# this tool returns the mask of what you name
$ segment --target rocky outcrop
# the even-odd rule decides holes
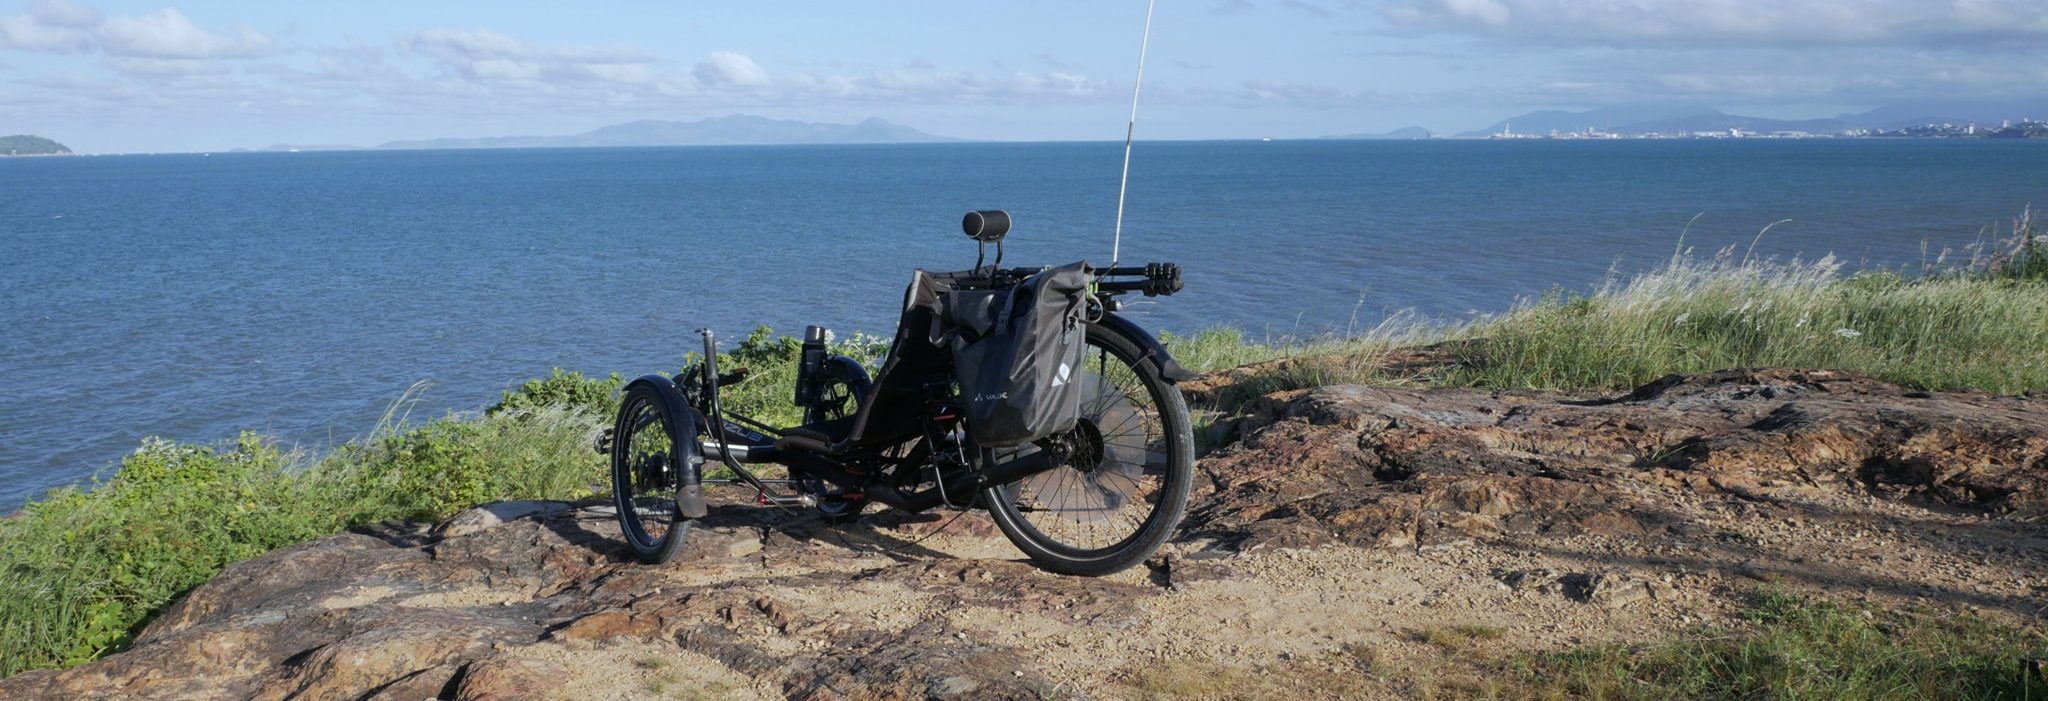
[[[1241,548],[1306,545],[1334,541],[1387,547],[1499,534],[1640,536],[1686,525],[1692,518],[1679,502],[1726,497],[1769,502],[1775,497],[1868,495],[2034,522],[2048,514],[2048,407],[2036,400],[1967,393],[1918,393],[1853,374],[1826,371],[1742,370],[1664,378],[1620,397],[1567,399],[1515,392],[1334,386],[1270,395],[1254,405],[1265,411],[1239,420],[1243,441],[1201,463],[1213,493],[1197,502],[1191,529],[1231,539]]]
[[[1332,688],[1372,688],[1332,655],[1365,647],[1397,651],[1443,621],[1497,625],[1510,643],[1547,644],[1636,635],[1725,615],[1741,582],[1760,580],[1995,610],[2037,610],[2048,596],[2048,405],[2036,399],[1909,391],[1844,372],[1769,370],[1674,376],[1616,397],[1335,386],[1267,395],[1232,425],[1238,439],[1202,461],[1184,534],[1147,569],[1099,580],[1057,577],[1028,566],[980,517],[874,515],[845,527],[736,502],[714,507],[675,564],[653,568],[628,561],[604,505],[531,502],[486,506],[437,525],[402,525],[325,538],[234,565],[163,612],[121,653],[73,670],[26,672],[0,682],[0,698],[1074,698],[1127,696],[1156,660],[1217,659]]]

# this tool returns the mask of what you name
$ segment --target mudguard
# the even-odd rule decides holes
[[[681,453],[682,463],[686,468],[681,470],[679,487],[676,499],[679,513],[688,518],[703,518],[709,511],[702,494],[701,481],[703,458],[698,437],[699,427],[703,422],[698,412],[690,406],[683,392],[672,379],[657,375],[648,375],[637,379],[627,385],[624,392],[629,392],[639,386],[646,386],[661,398],[669,415],[675,418],[670,427],[672,442]]]
[[[1162,377],[1172,383],[1194,379],[1198,375],[1179,366],[1159,341],[1134,323],[1114,313],[1106,313],[1096,323],[1124,336],[1139,346],[1142,356],[1138,362],[1152,364]]]

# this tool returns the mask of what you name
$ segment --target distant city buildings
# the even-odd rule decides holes
[[[1943,123],[1914,126],[1891,130],[1855,129],[1834,133],[1820,133],[1792,130],[1761,132],[1737,128],[1675,132],[1647,132],[1623,134],[1590,127],[1579,131],[1551,131],[1546,134],[1520,133],[1513,131],[1511,123],[1504,123],[1500,132],[1486,137],[1497,140],[1542,139],[1555,140],[1666,139],[1727,139],[1750,138],[1775,139],[1890,138],[2048,138],[2048,124],[2024,117],[2016,123],[2011,120],[2003,120],[1997,129],[1981,128],[1974,123],[1964,124]]]

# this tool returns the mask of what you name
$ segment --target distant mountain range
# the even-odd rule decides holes
[[[1591,129],[1620,134],[1671,133],[1739,130],[1764,133],[1786,131],[1828,134],[1857,130],[1894,130],[1915,126],[1945,123],[1996,126],[2004,120],[2018,121],[2025,118],[2048,118],[2048,97],[2028,100],[1905,103],[1882,106],[1860,113],[1846,113],[1830,118],[1783,120],[1730,114],[1702,104],[1664,103],[1613,106],[1577,112],[1554,110],[1536,111],[1504,119],[1484,129],[1458,133],[1459,137],[1484,137],[1509,131],[1521,134],[1547,134],[1551,132],[1580,132]]]
[[[362,150],[362,146],[326,144],[318,145],[275,144],[253,151],[264,152],[290,152],[313,151],[339,151]],[[249,149],[234,149],[233,152],[249,151]]]
[[[690,122],[646,120],[608,126],[570,136],[529,136],[431,139],[387,142],[377,149],[445,149],[738,145],[924,143],[960,141],[874,118],[854,124],[834,124],[772,119],[747,115],[733,115]]]
[[[43,137],[28,135],[14,135],[10,136],[0,136],[0,157],[17,156],[68,155],[73,153],[71,149],[63,144]]]
[[[1419,126],[1411,126],[1382,133],[1361,133],[1323,137],[1327,139],[1352,140],[1418,139],[1425,139],[1430,138],[1434,135],[1429,130]]]

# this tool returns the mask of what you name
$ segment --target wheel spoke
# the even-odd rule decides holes
[[[681,516],[674,500],[685,453],[677,443],[671,422],[676,420],[652,391],[631,390],[622,401],[621,418],[617,423],[613,434],[612,472],[615,506],[623,535],[643,561],[658,562],[673,554],[680,541]]]
[[[1063,556],[1080,557],[1120,552],[1143,533],[1156,533],[1170,523],[1151,528],[1158,519],[1160,504],[1175,503],[1174,519],[1184,498],[1166,499],[1169,490],[1187,490],[1187,475],[1170,470],[1174,455],[1153,447],[1175,445],[1162,418],[1161,393],[1172,390],[1154,378],[1155,389],[1137,369],[1135,358],[1127,357],[1090,335],[1087,361],[1076,384],[1081,395],[1081,420],[1073,435],[1054,438],[1069,442],[1062,452],[1068,463],[1002,488],[1006,498],[997,503],[1021,537]],[[1184,432],[1185,413],[1176,415]]]

